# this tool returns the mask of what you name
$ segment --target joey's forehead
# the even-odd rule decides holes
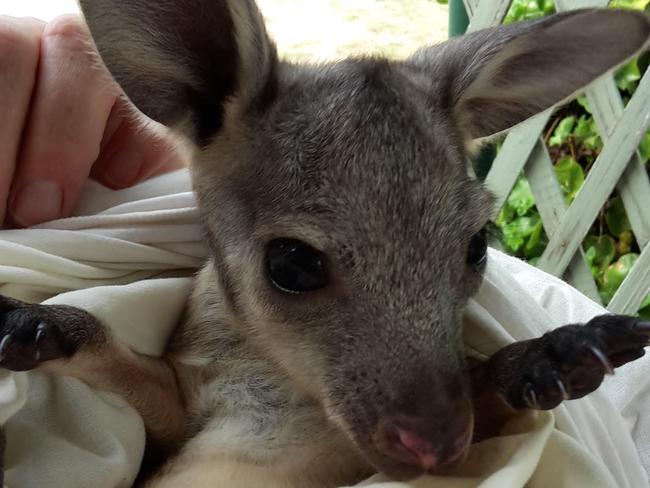
[[[435,131],[435,119],[442,120],[443,116],[435,116],[422,108],[426,104],[421,93],[391,64],[385,61],[362,59],[343,62],[319,68],[299,70],[283,82],[277,98],[267,114],[268,128],[280,138],[313,147],[350,146],[362,144],[398,144],[403,138],[411,138],[418,133]]]
[[[445,181],[447,188],[465,186],[466,174],[462,152],[444,121],[434,122],[432,117],[414,105],[411,100],[402,100],[393,93],[388,101],[375,94],[360,94],[352,91],[344,95],[332,96],[332,100],[312,100],[304,106],[294,100],[288,107],[280,105],[268,119],[265,129],[259,136],[266,140],[263,144],[264,154],[272,159],[266,167],[267,176],[288,182],[296,190],[320,190],[330,193],[338,188],[343,192],[355,189],[369,198],[385,197],[395,193],[403,193],[422,185],[431,190],[438,182]]]
[[[382,222],[397,225],[435,225],[436,218],[453,215],[458,219],[468,218],[473,221],[488,216],[490,203],[487,193],[477,182],[471,180],[461,168],[451,168],[449,162],[414,151],[411,145],[402,149],[391,147],[379,150],[375,147],[345,154],[333,151],[315,159],[312,155],[298,154],[294,156],[298,161],[293,163],[284,159],[262,183],[268,188],[262,192],[264,203],[289,212],[304,213],[330,214],[343,219],[361,218],[370,222]]]
[[[433,232],[458,233],[462,228],[487,218],[489,203],[486,192],[476,183],[468,179],[462,150],[444,117],[432,113],[409,85],[386,64],[375,65],[368,60],[311,76],[305,75],[284,91],[266,116],[263,130],[255,136],[268,162],[259,174],[259,166],[255,165],[263,201],[276,214],[318,214],[318,218],[339,229],[346,224],[366,233],[399,236],[411,231],[429,238]]]
[[[275,196],[272,203],[265,207],[270,214],[259,216],[264,220],[268,217],[285,222],[301,236],[303,229],[318,229],[313,235],[324,236],[335,247],[348,246],[366,248],[371,245],[379,250],[386,247],[387,242],[397,246],[408,242],[417,243],[418,251],[441,245],[441,241],[447,246],[462,245],[488,221],[491,208],[491,198],[481,186],[469,179],[446,181],[427,179],[412,181],[396,178],[392,181],[387,177],[367,172],[363,181],[354,179],[346,181],[342,178],[315,185],[306,181],[301,183],[299,178],[294,188]]]
[[[324,144],[322,138],[303,138],[287,146],[268,170],[264,180],[270,188],[266,195],[276,203],[295,211],[312,209],[350,218],[361,214],[366,220],[375,221],[383,218],[396,223],[400,220],[448,214],[476,219],[483,215],[490,202],[483,187],[468,177],[465,164],[460,157],[450,156],[449,151],[430,134],[400,127],[394,133],[378,136],[377,132],[366,126],[352,134],[340,135],[340,143]]]

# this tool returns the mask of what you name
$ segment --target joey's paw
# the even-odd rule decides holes
[[[15,371],[23,371],[33,369],[43,362],[71,356],[76,351],[76,341],[58,326],[63,317],[56,311],[56,307],[28,304],[5,297],[0,296],[0,367]]]
[[[564,400],[581,398],[597,389],[603,380],[605,374],[613,374],[615,368],[643,356],[650,339],[650,324],[633,317],[617,315],[603,315],[595,318],[584,325],[568,325],[554,330],[537,339],[513,344],[501,350],[490,359],[491,374],[508,402],[515,408],[553,409]]]

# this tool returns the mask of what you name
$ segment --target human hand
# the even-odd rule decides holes
[[[35,19],[0,16],[0,194],[0,224],[23,227],[66,216],[72,212],[84,183],[89,176],[112,188],[125,188],[154,175],[183,167],[185,162],[167,134],[135,119],[136,110],[124,97],[99,60],[83,22],[78,15],[66,15],[47,23]]]

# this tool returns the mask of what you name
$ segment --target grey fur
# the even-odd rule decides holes
[[[444,450],[471,421],[472,405],[463,359],[462,316],[467,301],[480,284],[482,271],[466,264],[467,243],[489,220],[492,197],[466,173],[466,145],[470,139],[501,131],[558,102],[634,54],[647,41],[650,25],[646,17],[628,12],[582,11],[554,16],[541,21],[487,30],[422,51],[400,63],[378,58],[354,58],[336,63],[306,66],[279,61],[253,1],[199,0],[80,0],[102,58],[132,101],[149,115],[195,142],[194,183],[211,257],[200,275],[184,321],[173,336],[165,361],[175,373],[184,408],[185,430],[170,443],[181,450],[153,480],[151,486],[204,486],[192,472],[212,473],[211,483],[250,487],[252,478],[272,486],[333,486],[353,483],[376,468],[404,480],[422,472],[387,455],[381,434],[385,422],[418,420],[411,428]],[[332,285],[300,297],[281,293],[270,285],[263,268],[265,242],[280,236],[303,240],[326,254]],[[241,477],[224,479],[231,468]]]

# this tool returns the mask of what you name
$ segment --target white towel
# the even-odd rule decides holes
[[[162,353],[166,339],[175,325],[191,284],[190,274],[201,264],[204,255],[188,173],[181,171],[154,179],[131,189],[113,192],[91,183],[86,190],[76,217],[46,224],[30,230],[0,231],[0,293],[27,300],[76,305],[89,310],[113,329],[118,336],[137,351],[154,355]],[[503,436],[474,446],[467,462],[459,468],[457,477],[429,477],[409,484],[387,483],[380,475],[365,483],[369,486],[460,487],[579,486],[635,488],[649,486],[645,468],[649,467],[650,420],[642,416],[642,400],[649,392],[650,362],[644,359],[622,369],[597,392],[581,400],[569,402],[550,413],[525,414],[511,422]],[[144,428],[136,412],[115,395],[94,391],[75,379],[50,377],[34,373],[12,374],[4,371],[0,379],[0,421],[7,420],[6,485],[10,488],[106,488],[129,487],[136,475],[144,448]],[[538,336],[551,328],[571,322],[585,321],[603,310],[564,283],[512,258],[491,250],[484,285],[468,308],[466,342],[470,349],[486,356],[507,342]]]

